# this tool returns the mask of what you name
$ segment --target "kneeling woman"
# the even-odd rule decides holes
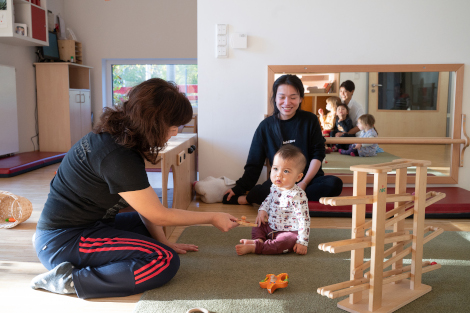
[[[155,164],[159,152],[170,138],[176,135],[178,126],[188,123],[193,115],[189,100],[178,89],[176,85],[154,78],[139,84],[130,91],[128,100],[120,107],[105,110],[98,126],[74,145],[66,155],[50,185],[50,193],[38,222],[34,245],[41,263],[50,271],[34,278],[30,286],[35,289],[40,288],[63,294],[77,294],[79,298],[126,296],[138,293],[161,286],[173,278],[180,267],[178,253],[198,250],[194,245],[168,243],[161,226],[202,224],[210,223],[225,232],[238,225],[235,218],[227,213],[195,212],[165,208],[149,183],[145,169],[144,158]],[[119,210],[130,206],[138,212],[118,214]]]

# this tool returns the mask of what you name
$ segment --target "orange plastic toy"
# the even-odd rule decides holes
[[[249,222],[246,220],[246,216],[242,216],[241,219],[242,220],[237,220],[237,223],[242,226],[246,226],[257,227],[258,225],[254,223]]]
[[[265,279],[259,283],[261,288],[267,289],[270,294],[272,294],[276,289],[280,288],[284,288],[288,286],[288,274],[286,273],[282,273],[278,275],[271,274],[267,274]]]

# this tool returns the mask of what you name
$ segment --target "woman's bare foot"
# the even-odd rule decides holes
[[[246,196],[239,196],[238,199],[238,203],[241,205],[249,204],[247,200],[246,201]]]
[[[255,253],[255,249],[256,245],[254,244],[238,244],[240,245],[236,245],[236,251],[238,255],[242,255],[251,253]]]

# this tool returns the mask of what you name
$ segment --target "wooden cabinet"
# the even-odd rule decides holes
[[[90,79],[90,73],[91,67],[72,63],[35,63],[36,71],[37,100],[38,108],[39,144],[40,151],[49,152],[66,152],[82,137],[92,129],[91,110]]]
[[[6,0],[6,10],[0,10],[0,42],[12,45],[37,46],[48,46],[49,42],[47,24],[47,9],[46,0],[42,0],[40,6],[24,0]],[[26,24],[26,34],[23,35],[16,33],[15,24]]]

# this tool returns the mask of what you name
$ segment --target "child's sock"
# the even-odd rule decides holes
[[[73,265],[69,262],[63,262],[48,272],[39,275],[34,278],[31,282],[31,288],[36,289],[44,289],[54,293],[63,294],[76,294],[73,281],[72,276]]]
[[[338,149],[338,151],[341,155],[342,153],[342,149]]]
[[[355,157],[357,155],[353,152],[351,152],[350,155]]]

